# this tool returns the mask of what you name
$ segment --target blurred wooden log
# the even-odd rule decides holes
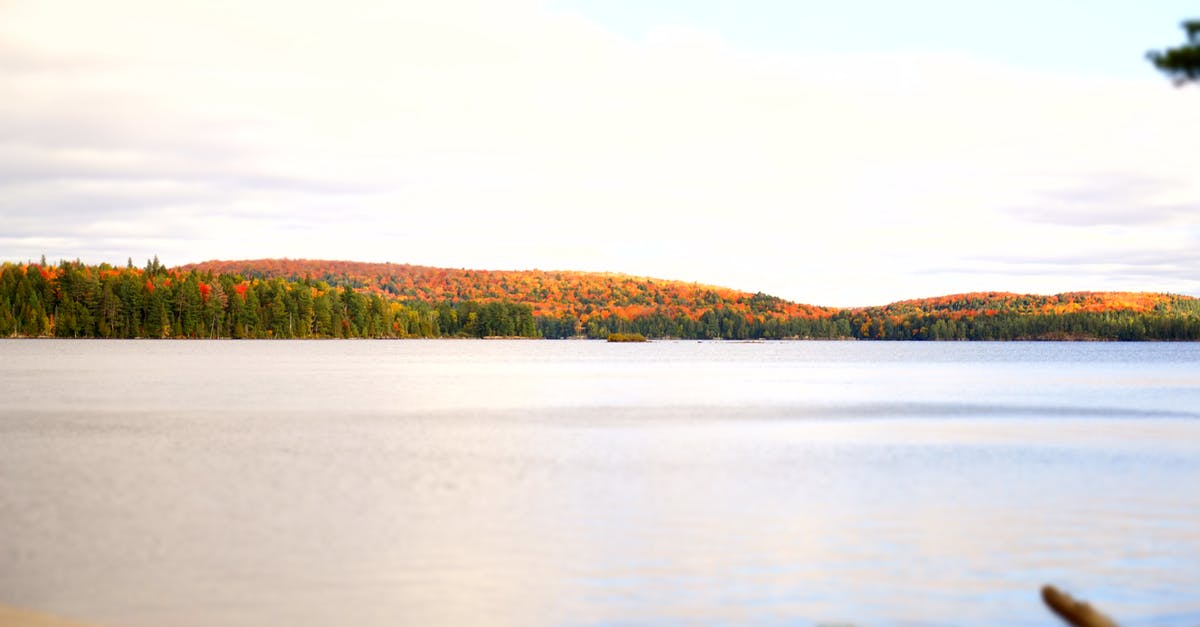
[[[1114,621],[1093,608],[1086,602],[1076,600],[1067,594],[1050,585],[1042,587],[1042,597],[1047,606],[1061,618],[1069,624],[1075,627],[1118,627]]]

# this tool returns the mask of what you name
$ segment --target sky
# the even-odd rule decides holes
[[[153,255],[169,266],[205,260],[274,257],[379,261],[460,268],[608,271],[721,285],[822,305],[852,306],[971,291],[1056,292],[1086,290],[1160,291],[1200,295],[1200,86],[1177,88],[1144,60],[1145,51],[1183,43],[1182,19],[1200,16],[1196,2],[923,0],[840,3],[799,1],[511,0],[382,1],[0,0],[0,259],[143,263]]]

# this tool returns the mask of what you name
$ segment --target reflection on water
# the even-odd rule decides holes
[[[595,342],[3,342],[0,349],[0,601],[116,625],[758,623],[1049,624],[1036,592],[1047,581],[1079,593],[1129,624],[1200,624],[1200,419],[1200,346],[1168,344],[658,343],[622,346]]]

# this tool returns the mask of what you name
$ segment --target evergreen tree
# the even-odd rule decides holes
[[[225,312],[228,305],[228,296],[223,285],[219,280],[211,283],[206,283],[208,294],[204,298],[203,309],[203,327],[208,337],[213,338],[225,336],[224,328]]]
[[[166,304],[160,291],[156,289],[149,289],[146,298],[145,337],[156,338],[161,338],[169,336],[171,329],[170,319]]]
[[[254,284],[250,284],[245,291],[245,301],[241,309],[238,322],[242,329],[242,337],[249,338],[253,338],[262,337],[264,331],[260,327],[261,317],[260,313],[261,303],[257,290]]]
[[[1147,58],[1162,72],[1173,79],[1177,85],[1200,81],[1200,20],[1188,20],[1181,24],[1186,33],[1188,41],[1180,46],[1159,51],[1151,51],[1147,53]]]
[[[313,302],[314,320],[315,332],[318,337],[333,337],[335,333],[334,307],[331,295],[327,292],[318,295]]]

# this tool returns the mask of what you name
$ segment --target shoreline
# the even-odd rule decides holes
[[[646,341],[721,342],[734,343],[839,342],[922,343],[1126,343],[1130,344],[1149,343],[1196,343],[1200,340],[1164,338],[1130,339],[1073,336],[1065,337],[1025,337],[1006,339],[972,339],[968,338],[926,339],[905,339],[838,337],[719,338],[654,337],[646,335]],[[607,342],[607,338],[594,338],[583,336],[555,338],[520,336],[491,336],[477,337],[447,336],[425,337],[416,336],[402,337],[332,337],[281,338],[261,337],[254,338],[208,337],[62,337],[47,335],[11,335],[0,338],[0,340],[62,340],[85,341],[180,341],[191,342],[196,341],[275,342],[314,341],[318,342],[333,341],[486,341],[509,340],[534,341],[584,341]]]

